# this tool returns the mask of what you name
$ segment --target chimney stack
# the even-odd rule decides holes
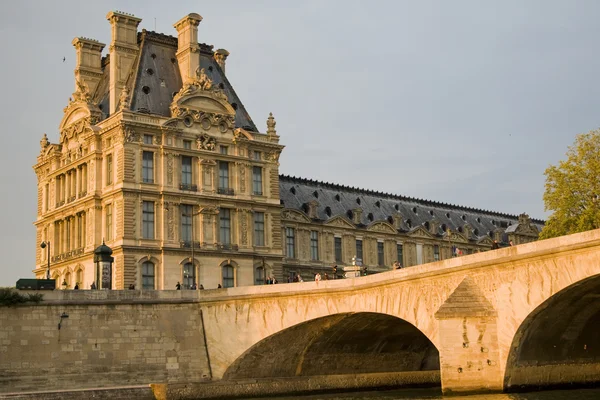
[[[89,94],[93,95],[103,74],[101,67],[101,54],[105,44],[92,39],[80,37],[73,39],[72,44],[76,50],[76,64],[74,72],[75,76],[75,91],[79,90],[77,82],[85,84],[89,90]]]
[[[122,88],[126,85],[128,78],[139,51],[139,47],[137,43],[137,28],[141,20],[133,15],[117,11],[112,11],[107,14],[107,19],[111,25],[111,42],[109,50],[110,58],[109,62],[110,68],[109,101],[111,114],[116,113]]]
[[[215,60],[220,67],[223,72],[224,74],[225,72],[226,60],[227,58],[230,54],[227,50],[223,49],[219,49],[214,52],[214,56]]]
[[[191,13],[179,20],[174,25],[178,33],[178,47],[176,55],[180,71],[182,82],[185,86],[187,82],[195,80],[196,72],[199,67],[200,63],[198,39],[198,26],[202,19],[200,15],[195,13]]]

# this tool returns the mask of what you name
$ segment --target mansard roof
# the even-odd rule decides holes
[[[280,175],[280,196],[282,204],[285,208],[306,212],[308,203],[315,200],[318,204],[317,209],[317,219],[325,222],[339,216],[349,217],[357,208],[362,210],[359,227],[365,227],[377,221],[393,221],[393,215],[401,215],[401,231],[409,232],[418,227],[436,221],[439,225],[438,235],[444,235],[443,227],[462,232],[466,224],[471,225],[472,239],[478,239],[498,230],[504,232],[511,225],[518,224],[519,217],[514,215],[433,201],[386,193],[284,175]],[[540,231],[544,224],[543,220],[531,219],[531,221]]]
[[[177,37],[144,30],[138,33],[139,56],[129,76],[127,84],[131,94],[130,110],[171,117],[170,106],[174,96],[182,87],[182,81],[176,58],[177,46]],[[222,88],[229,102],[236,111],[235,120],[235,126],[254,132],[258,131],[250,116],[221,68],[214,58],[213,45],[200,44],[200,64],[215,86]],[[102,66],[104,74],[98,88],[98,92],[94,97],[98,100],[104,118],[108,117],[109,103],[109,68],[110,58],[108,54],[103,60]]]

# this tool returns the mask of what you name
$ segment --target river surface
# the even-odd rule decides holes
[[[447,400],[600,400],[600,389],[557,390],[539,392],[498,394],[443,397],[439,389],[406,389],[404,390],[380,391],[360,392],[298,396],[270,397],[269,400],[357,400],[361,399],[370,400],[438,400],[442,399]]]

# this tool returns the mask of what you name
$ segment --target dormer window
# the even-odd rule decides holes
[[[361,203],[361,202],[360,198],[358,198],[357,197],[356,202],[359,206]]]
[[[374,217],[372,213],[369,213],[368,215],[368,219],[371,223],[374,219]]]
[[[381,207],[381,202],[380,201],[376,201],[375,205],[379,208]]]
[[[332,213],[331,209],[329,206],[325,208],[325,212],[328,217],[331,217]]]
[[[291,187],[290,190],[291,193],[295,195],[296,193],[296,191],[294,187]]]
[[[339,203],[340,199],[340,196],[341,195],[337,194],[336,193],[335,198]]]
[[[313,194],[314,197],[317,198],[319,197],[318,191],[314,191]]]

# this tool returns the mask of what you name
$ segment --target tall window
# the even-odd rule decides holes
[[[286,252],[287,258],[291,258],[291,259],[295,258],[295,232],[294,228],[288,228],[290,227],[286,228]]]
[[[219,212],[219,222],[220,242],[223,244],[231,244],[231,227],[230,210],[228,209],[221,208]]]
[[[229,163],[224,161],[219,161],[219,188],[221,189],[225,189],[229,188]]]
[[[83,271],[82,269],[78,269],[76,273],[76,283],[81,287],[83,287]]]
[[[143,151],[142,173],[143,183],[154,183],[154,167],[153,169],[154,161],[154,153],[149,151]]]
[[[110,154],[106,156],[106,184],[108,185],[112,184],[113,174],[113,158],[112,154]]]
[[[363,243],[361,239],[357,239],[356,242],[356,257],[362,260],[363,258]]]
[[[44,210],[47,211],[49,210],[49,201],[50,195],[49,188],[49,184],[46,184],[45,187],[44,207]]]
[[[192,241],[192,221],[193,205],[180,205],[181,217],[181,241],[188,242]]]
[[[143,211],[142,220],[143,230],[142,235],[144,239],[154,239],[154,202],[148,201],[143,201]]]
[[[342,239],[339,237],[335,237],[334,240],[335,260],[336,262],[341,263],[342,261]]]
[[[112,208],[112,204],[107,204],[105,207],[105,239],[108,241],[112,240],[113,221]]]
[[[319,258],[318,245],[318,232],[316,231],[311,231],[310,234],[310,239],[311,259],[314,260],[318,260]]]
[[[265,284],[265,275],[264,268],[261,266],[255,268],[255,285],[261,285]]]
[[[195,282],[196,282],[195,269],[192,263],[189,262],[184,264],[183,269],[183,287],[186,289],[190,289]]]
[[[147,261],[142,264],[142,289],[151,290],[155,289],[155,265],[151,262]]]
[[[254,212],[254,246],[265,246],[264,218],[264,213],[260,212]]]
[[[440,250],[439,245],[434,245],[433,249],[434,251],[434,261],[439,261],[440,259]]]
[[[400,266],[403,266],[403,245],[399,243],[397,245],[397,260],[400,264]]]
[[[384,243],[382,242],[377,242],[377,247],[378,261],[378,265],[380,266],[384,266]]]
[[[416,245],[416,249],[417,255],[416,253],[417,259],[417,265],[419,265],[423,263],[423,244],[418,244]]]
[[[182,156],[181,159],[181,184],[184,185],[191,186],[192,182],[192,158],[188,156]]]
[[[225,288],[234,287],[234,270],[233,266],[229,265],[225,265],[222,269],[222,275],[223,287]]]
[[[253,169],[253,194],[256,195],[261,195],[263,194],[262,183],[262,167],[254,166]]]

